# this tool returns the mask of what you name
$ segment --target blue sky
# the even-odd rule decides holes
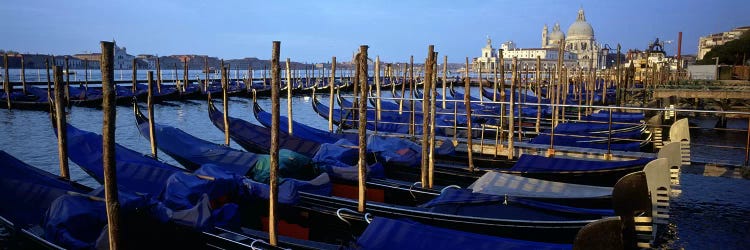
[[[513,40],[520,47],[540,47],[543,24],[551,27],[558,21],[564,31],[575,21],[578,9],[583,6],[588,21],[593,25],[597,41],[614,47],[619,41],[625,50],[629,48],[643,49],[655,38],[675,41],[666,48],[670,54],[676,53],[678,32],[683,31],[683,54],[696,54],[698,37],[750,24],[750,1],[727,1],[669,0],[591,1],[535,0],[513,1],[472,0],[458,1],[417,1],[395,0],[365,1],[226,1],[160,0],[87,0],[69,1],[47,0],[3,0],[0,8],[4,21],[0,23],[0,48],[31,53],[70,54],[99,51],[99,41],[116,39],[118,45],[127,47],[130,54],[206,54],[227,59],[249,57],[270,58],[272,40],[281,40],[281,57],[303,62],[324,62],[335,56],[341,61],[348,61],[361,44],[369,45],[371,58],[378,54],[385,61],[406,61],[411,54],[419,62],[426,56],[428,44],[434,44],[440,56],[448,55],[450,62],[463,62],[464,57],[478,57],[488,35],[497,47],[502,41]]]

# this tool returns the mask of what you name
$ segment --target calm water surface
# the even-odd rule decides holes
[[[750,180],[719,177],[709,177],[692,174],[682,174],[681,179],[681,187],[682,193],[673,199],[669,232],[659,247],[673,249],[677,248],[696,249],[746,249],[750,244],[750,216]],[[15,111],[0,110],[0,148],[30,164],[53,173],[58,173],[56,141],[47,112],[29,111]],[[205,101],[187,101],[155,106],[155,118],[157,122],[174,126],[200,138],[217,143],[223,143],[223,133],[214,127],[207,117],[207,106]],[[117,143],[129,148],[146,154],[150,152],[148,142],[137,130],[131,107],[117,107],[116,137]],[[102,133],[102,111],[98,109],[73,107],[68,116],[69,123],[84,130]],[[328,124],[312,111],[310,97],[294,97],[293,102],[295,120],[326,130]],[[713,143],[726,143],[743,146],[746,134],[742,132],[729,132],[695,131],[693,134],[694,142],[709,141]],[[252,102],[244,98],[231,98],[229,115],[256,123],[252,113]],[[700,150],[693,150],[693,154],[707,157],[740,159],[744,157],[743,150],[714,150],[705,148]],[[99,186],[72,162],[70,170],[72,179],[90,186]],[[175,165],[179,164],[161,152],[160,159]],[[261,98],[260,103],[266,110],[270,110],[270,100]],[[282,98],[281,105],[282,114],[286,113],[286,100]],[[8,233],[0,228],[0,238]],[[232,143],[232,147],[240,149],[238,145]],[[327,96],[321,99],[327,103]]]

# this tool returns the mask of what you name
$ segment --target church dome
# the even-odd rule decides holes
[[[578,16],[576,21],[569,27],[567,34],[569,38],[576,38],[589,39],[594,37],[594,31],[591,25],[586,21],[583,9],[578,10]]]
[[[551,43],[555,43],[555,44],[564,39],[565,39],[565,35],[560,29],[559,23],[556,23],[553,29],[548,38]]]
[[[552,41],[559,41],[564,39],[565,37],[565,36],[562,31],[557,30],[550,33],[549,38]]]

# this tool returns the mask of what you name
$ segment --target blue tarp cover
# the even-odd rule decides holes
[[[115,154],[116,168],[118,179],[118,184],[129,191],[143,193],[158,194],[163,189],[167,179],[176,172],[185,170],[175,167],[116,144],[115,147]],[[104,180],[102,153],[102,139],[101,135],[79,129],[74,126],[67,124],[68,156],[72,161],[81,167],[90,175],[100,182]]]
[[[392,219],[380,217],[376,217],[368,226],[365,231],[357,240],[355,249],[424,249],[437,250],[470,249],[474,250],[483,249],[542,249],[546,250],[561,249],[570,249],[573,247],[568,244],[558,244],[534,242],[491,236],[454,230],[426,225],[411,221],[400,219]]]
[[[591,140],[592,138],[579,137],[575,136],[567,136],[556,134],[554,137],[554,146],[564,146],[588,148],[603,149],[608,149],[608,146],[611,150],[624,151],[640,151],[641,144],[639,141],[629,142],[611,142],[609,147],[606,142],[586,142],[587,140]],[[529,143],[537,144],[550,145],[552,136],[546,134],[540,134],[533,138]],[[634,132],[641,133],[636,131]]]
[[[17,226],[24,227],[31,224],[37,224],[44,213],[49,206],[54,200],[70,191],[79,192],[87,192],[88,189],[74,185],[50,173],[36,168],[25,163],[5,152],[0,150],[0,205],[0,216],[4,217],[12,222]]]
[[[571,171],[579,171],[602,170],[624,168],[638,166],[644,166],[654,158],[642,158],[634,160],[620,161],[605,161],[561,158],[553,158],[535,155],[525,154],[520,156],[518,160],[510,170],[514,171],[531,172],[548,172]]]
[[[258,156],[255,154],[234,149],[221,145],[216,144],[197,138],[178,129],[170,126],[162,125],[157,123],[155,125],[157,145],[163,151],[171,156],[183,159],[195,165],[185,167],[196,169],[201,165],[209,163],[219,165],[223,168],[237,174],[243,175],[249,171],[256,163]],[[148,123],[141,123],[139,127],[141,134],[148,139]]]
[[[519,200],[528,202],[516,202],[517,198],[507,197],[505,196],[476,193],[469,189],[450,188],[443,191],[439,196],[428,202],[419,206],[433,212],[452,214],[466,216],[470,216],[517,220],[563,221],[569,220],[588,219],[595,219],[600,218],[596,211],[558,205],[554,205],[541,202],[534,202],[530,200],[522,199]]]

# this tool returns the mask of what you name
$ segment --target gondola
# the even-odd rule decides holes
[[[429,246],[433,249],[451,249],[457,246],[470,246],[476,249],[493,249],[500,245],[506,248],[518,247],[522,248],[549,249],[570,249],[570,244],[555,244],[502,238],[435,227],[402,219],[393,219],[382,217],[376,217],[367,225],[363,233],[350,246],[359,249],[367,249],[387,247],[394,248],[400,248],[410,246]],[[158,185],[159,181],[151,175],[145,173],[153,172],[153,169],[176,169],[168,172],[182,172],[174,166],[165,168],[164,164],[117,145],[117,154],[118,162],[129,162],[118,166],[118,180],[121,186],[127,188],[140,188],[139,184],[151,182]],[[213,246],[225,248],[237,248],[251,246],[266,249],[274,249],[258,239],[263,240],[264,233],[248,228],[233,230],[218,227],[203,234],[206,244]],[[88,172],[100,172],[100,145],[101,137],[92,133],[78,130],[71,126],[72,139],[80,142],[82,147],[74,148],[75,157],[70,157]],[[297,249],[340,249],[340,246],[312,241],[296,239],[282,236],[279,243],[279,247],[289,247]],[[402,240],[404,235],[420,235],[419,239]],[[200,174],[208,174],[217,172],[203,172]],[[243,239],[235,242],[230,239]],[[221,177],[211,176],[216,179],[222,179]],[[101,176],[93,175],[98,180]]]
[[[369,202],[367,211],[375,216],[396,217],[404,217],[428,224],[485,234],[548,242],[571,242],[578,230],[584,225],[599,217],[585,214],[552,213],[548,210],[528,207],[511,201],[503,206],[497,206],[505,201],[504,197],[490,195],[478,197],[465,189],[454,189],[450,188],[430,202],[419,207],[401,206],[377,202]],[[301,201],[297,207],[324,214],[333,215],[341,208],[356,209],[357,203],[354,199],[305,193],[300,193]],[[169,147],[184,148],[181,142],[189,140],[191,148],[214,148],[214,144],[200,140],[196,138],[186,139],[189,135],[183,132],[178,134],[172,133],[168,135],[162,134],[165,129],[175,131],[179,130],[162,125],[157,125],[157,138],[159,147],[165,152],[178,158],[188,159],[187,156],[178,150],[169,149]],[[140,113],[136,104],[134,108],[139,129],[142,133],[147,130],[147,119]],[[463,203],[457,211],[456,202]],[[193,164],[197,164],[202,159],[194,159]],[[242,151],[232,150],[238,154]],[[245,158],[238,155],[237,158]],[[203,154],[212,152],[207,151]]]
[[[27,86],[25,95],[22,91],[13,91],[10,95],[11,109],[28,110],[34,110],[45,111],[49,110],[49,103],[48,94],[46,90],[32,86]],[[6,93],[0,91],[0,108],[8,109],[6,97],[7,99]]]
[[[552,182],[502,173],[495,171],[488,171],[471,184],[463,183],[478,192],[488,186],[498,186],[498,184],[489,181],[500,179],[507,180],[503,183],[516,183],[526,187],[524,190],[532,190],[540,192],[549,188],[554,188],[558,193],[543,195],[537,192],[522,193],[523,190],[509,190],[500,191],[494,190],[495,194],[502,192],[507,195],[522,197],[530,197],[539,198],[550,202],[570,204],[597,204],[590,207],[609,207],[608,193],[611,193],[611,188],[583,186],[572,184]],[[293,146],[285,146],[288,144],[295,145],[302,137],[307,136],[318,138],[317,143],[323,143],[338,140],[345,136],[351,136],[354,134],[334,134],[304,126],[297,122],[292,122],[295,129],[295,136],[290,136],[284,132],[286,130],[282,128],[279,134],[280,138],[279,142],[282,148],[293,148]],[[211,105],[209,107],[209,115],[214,124],[219,128],[223,127],[222,114]],[[250,141],[254,143],[256,148],[268,148],[269,144],[264,144],[254,140],[240,139],[246,136],[251,136],[245,131],[241,132],[231,131],[232,138],[238,138],[242,141]],[[270,115],[261,109],[259,105],[255,103],[254,113],[261,123]],[[248,124],[256,127],[255,129],[266,135],[270,135],[270,130],[260,128],[255,125]],[[386,163],[386,169],[399,168],[405,166],[390,166]],[[441,183],[449,183],[452,178],[446,177],[446,181],[441,181]],[[238,121],[231,117],[232,122],[249,123],[244,121]],[[437,154],[438,163],[440,160],[440,154]],[[395,170],[389,170],[389,174],[395,172]],[[667,145],[664,147],[672,147],[676,145]],[[660,155],[660,157],[666,157],[666,155]],[[567,200],[562,202],[560,198]],[[304,134],[308,132],[313,132],[309,134]],[[584,190],[594,190],[592,191],[582,191]],[[320,145],[314,148],[320,148]],[[308,141],[314,140],[304,139]],[[440,167],[437,171],[441,171]],[[570,189],[572,191],[564,191]]]
[[[560,158],[552,158],[530,155],[525,155],[517,162],[507,162],[500,163],[492,159],[475,158],[475,165],[479,171],[471,172],[465,168],[465,157],[456,157],[456,159],[442,159],[457,162],[464,161],[463,165],[435,163],[441,168],[436,169],[436,180],[450,179],[457,183],[471,183],[479,177],[485,171],[490,170],[533,178],[540,179],[590,185],[611,186],[621,177],[628,173],[640,170],[650,159],[645,158],[627,161],[609,161],[583,160]],[[390,173],[393,178],[402,179],[417,179],[418,171],[410,172],[401,170],[409,170],[402,167],[398,172]],[[324,104],[317,103],[313,100],[314,107],[327,108]],[[608,166],[604,168],[593,168],[589,166]],[[572,168],[563,168],[559,166],[567,166]],[[448,186],[452,183],[442,183]],[[322,116],[327,113],[318,113]],[[532,168],[528,166],[538,166]]]
[[[93,190],[90,188],[64,179],[33,167],[0,150],[0,161],[3,166],[0,171],[0,200],[4,204],[0,208],[0,222],[11,228],[18,248],[70,249],[88,249],[107,244],[106,231],[107,222],[102,189]],[[180,226],[164,222],[160,216],[169,213],[154,203],[147,197],[120,191],[120,238],[126,248],[160,248],[173,247],[184,248],[195,246],[198,238],[189,231],[182,231]],[[100,239],[103,232],[105,237]]]
[[[244,228],[240,223],[240,219],[250,225],[261,225],[265,203],[262,199],[267,199],[267,185],[228,174],[214,166],[204,166],[189,173],[184,169],[167,164],[116,144],[115,149],[115,156],[118,185],[127,191],[146,194],[159,198],[168,208],[183,208],[193,205],[199,207],[211,204],[209,211],[205,208],[193,209],[200,213],[189,213],[181,212],[185,215],[201,215],[200,220],[189,225],[186,230],[193,228],[198,229],[194,234],[198,244],[220,246],[230,248],[247,248],[247,245],[262,246],[269,249],[278,249],[267,245],[267,236],[257,228]],[[67,125],[70,159],[101,184],[104,178],[102,167],[102,140],[100,135],[81,130],[71,125]],[[330,189],[330,185],[325,182],[325,175],[315,179],[322,180],[316,183],[291,180],[280,182],[280,205],[292,203],[297,199],[295,191],[304,190],[313,193],[320,193]],[[280,242],[279,247],[291,247],[297,249],[335,249],[336,246],[302,240],[285,239]]]

